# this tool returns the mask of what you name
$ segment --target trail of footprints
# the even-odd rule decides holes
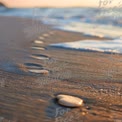
[[[29,71],[27,72],[38,74],[49,74],[49,71],[42,66],[42,65],[34,63],[26,63],[24,64],[25,68]],[[44,52],[45,48],[43,47],[44,41],[45,38],[50,36],[51,35],[55,33],[53,32],[48,32],[50,33],[46,33],[41,36],[40,36],[38,40],[34,40],[33,44],[31,48],[33,50],[41,50],[42,51],[43,50]],[[29,56],[32,58],[38,60],[48,60],[51,58],[49,56],[41,54],[33,54]]]

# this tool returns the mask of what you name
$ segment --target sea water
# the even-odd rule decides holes
[[[116,8],[112,9],[108,8],[105,9],[101,8],[62,8],[59,9],[55,8],[43,8],[23,9],[9,9],[2,7],[0,7],[0,15],[9,16],[14,16],[31,18],[39,20],[46,24],[52,24],[54,28],[63,30],[68,31],[79,32],[85,35],[86,36],[96,36],[102,38],[108,38],[108,40],[97,40],[99,41],[93,40],[74,40],[74,42],[57,44],[52,44],[51,46],[63,47],[64,48],[85,50],[92,51],[109,52],[122,53],[121,44],[122,46],[122,8]],[[70,41],[70,36],[69,39]]]

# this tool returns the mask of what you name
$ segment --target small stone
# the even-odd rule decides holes
[[[44,37],[48,37],[50,35],[48,34],[43,34]]]
[[[57,97],[55,98],[60,99],[68,96],[70,95],[57,95]]]
[[[44,40],[42,39],[46,39],[44,37],[40,36],[39,39]]]
[[[39,40],[35,40],[34,43],[38,44],[42,44],[43,42]]]
[[[45,50],[45,48],[41,47],[32,47],[32,49],[39,50]]]
[[[47,70],[45,70],[33,69],[28,70],[33,73],[37,73],[44,74],[48,74],[50,72]]]
[[[33,55],[29,57],[31,57],[39,60],[45,60],[50,59],[46,56],[37,56]]]
[[[83,100],[79,98],[73,96],[65,95],[58,95],[56,98],[58,99],[58,103],[61,105],[69,107],[78,107],[82,106],[83,102]]]
[[[92,109],[88,106],[86,106],[87,111],[88,110],[90,110]]]
[[[83,117],[86,113],[84,112],[82,112]]]

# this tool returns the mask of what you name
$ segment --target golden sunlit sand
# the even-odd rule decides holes
[[[37,34],[29,39],[24,32],[25,26],[24,21],[26,21],[28,27],[32,20],[13,17],[0,17],[0,64],[1,68],[0,73],[0,117],[3,121],[8,122],[12,121],[31,122],[49,122],[62,121],[81,122],[81,120],[85,120],[87,122],[113,122],[117,120],[121,119],[122,107],[122,85],[121,81],[122,77],[122,66],[120,60],[122,60],[122,55],[112,55],[103,53],[93,52],[87,52],[71,50],[59,48],[50,47],[49,44],[61,42],[70,42],[77,40],[90,39],[100,39],[95,37],[87,37],[80,33],[68,32],[57,30],[51,29],[51,27],[43,24],[39,23],[41,28],[47,26],[47,30],[45,32]],[[56,99],[55,99],[58,94],[62,94],[71,95],[83,99],[84,104],[81,108],[71,109],[58,105]],[[43,39],[43,46],[47,50],[32,50],[31,47],[36,44],[32,42],[38,39],[39,35],[41,38],[45,34],[49,34],[53,32],[54,33]],[[28,73],[28,69],[30,67],[39,69],[43,68],[49,71],[48,75]],[[36,54],[49,57],[49,60],[43,60],[30,57],[30,55],[34,55]],[[113,71],[115,72],[111,75],[109,71]],[[103,38],[99,38],[102,40],[105,40]]]

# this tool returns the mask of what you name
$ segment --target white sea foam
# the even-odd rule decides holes
[[[101,8],[63,8],[59,9],[55,8],[44,8],[46,9],[41,8],[37,8],[33,9],[34,8],[26,9],[14,9],[0,8],[0,15],[5,16],[11,16],[26,17],[40,20],[44,23],[53,25],[53,27],[57,27],[61,29],[70,31],[81,32],[85,34],[85,35],[89,35],[103,37],[117,38],[122,37],[122,8],[118,8],[117,7],[113,8],[109,8],[107,9]],[[41,36],[40,39],[42,40],[46,39],[45,38]],[[47,34],[44,36],[47,37]],[[27,23],[22,23],[25,24]],[[37,26],[39,25],[34,25]]]
[[[101,40],[103,41],[99,40],[82,40],[73,42],[63,43],[51,44],[51,46],[64,48],[73,49],[88,51],[104,52],[107,53],[122,53],[122,39],[118,39],[114,40]]]
[[[70,23],[70,24],[58,27],[55,27],[62,30],[64,30],[78,32],[84,33],[84,35],[89,36],[95,36],[103,38],[113,38],[113,39],[117,38],[121,38],[122,36],[122,28],[120,27],[109,25],[105,26],[107,25],[93,24],[79,22],[81,23],[76,22],[78,23],[73,22],[75,23]]]

